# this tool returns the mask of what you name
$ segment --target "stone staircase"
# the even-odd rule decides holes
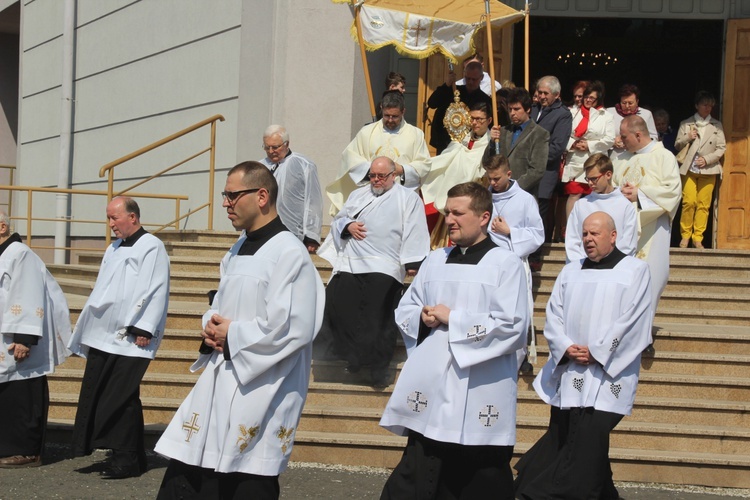
[[[711,250],[672,249],[670,279],[657,311],[656,356],[643,359],[640,384],[633,415],[624,419],[611,435],[611,453],[615,480],[750,488],[750,306],[750,252]],[[172,264],[171,300],[164,341],[141,386],[146,424],[155,438],[198,378],[187,370],[198,354],[200,319],[207,306],[206,291],[218,287],[219,260],[238,235],[233,232],[186,232],[162,233]],[[295,443],[294,461],[391,467],[399,460],[405,440],[380,428],[377,423],[394,386],[379,391],[346,374],[342,362],[315,361],[309,392]],[[73,357],[50,376],[50,420],[58,430],[68,430],[74,418],[84,360]],[[533,375],[519,378],[516,456],[526,451],[545,431],[550,408],[539,400],[532,388]],[[538,359],[534,372],[547,360],[548,349],[543,336],[544,309],[556,277],[565,262],[563,245],[545,246],[542,270],[534,275]],[[48,266],[68,295],[71,312],[74,321],[94,284],[101,255],[80,253],[78,265]],[[392,364],[392,377],[396,379],[406,357],[401,346]],[[331,272],[328,262],[313,257],[325,282]]]

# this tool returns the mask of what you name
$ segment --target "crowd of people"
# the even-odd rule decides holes
[[[439,154],[431,158],[423,131],[405,121],[404,77],[390,73],[380,107],[381,118],[363,127],[343,152],[336,179],[325,188],[333,215],[329,237],[322,241],[323,197],[314,162],[290,148],[290,135],[284,127],[271,124],[262,136],[263,159],[239,163],[228,172],[222,197],[228,220],[241,235],[222,260],[220,283],[203,318],[199,356],[191,371],[204,370],[154,449],[170,459],[158,498],[279,498],[278,476],[287,466],[307,392],[312,359],[341,359],[349,373],[379,390],[392,384],[392,357],[400,334],[408,355],[379,424],[408,439],[402,459],[385,484],[381,498],[618,498],[608,460],[609,432],[632,410],[642,355],[653,353],[652,321],[668,276],[671,224],[682,199],[681,247],[701,248],[712,194],[726,145],[720,123],[709,115],[716,101],[708,92],[697,93],[695,114],[672,132],[665,112],[642,109],[636,85],[622,85],[616,106],[604,109],[605,89],[601,81],[576,82],[570,107],[562,102],[560,81],[548,74],[528,90],[492,81],[476,54],[465,61],[462,81],[451,71],[427,102],[443,117],[456,96],[467,106],[469,130],[456,139],[437,117],[429,141]],[[146,470],[140,383],[164,336],[169,294],[170,264],[163,244],[141,226],[139,205],[130,197],[117,197],[107,205],[107,220],[117,239],[107,249],[93,290],[72,332],[64,296],[37,256],[11,231],[8,217],[0,213],[0,304],[4,347],[0,355],[0,418],[9,432],[0,441],[0,467],[40,466],[49,397],[46,376],[71,353],[87,358],[73,433],[72,456],[86,455],[101,447],[112,451],[100,468],[103,479],[134,478]],[[547,307],[544,333],[551,352],[532,385],[550,408],[549,429],[511,471],[518,375],[532,373],[535,356],[532,280],[543,242],[565,241],[567,263],[557,278]],[[309,256],[313,252],[330,261],[334,271],[326,289]],[[500,95],[499,123],[493,123],[491,92]],[[404,279],[414,278],[404,293]]]

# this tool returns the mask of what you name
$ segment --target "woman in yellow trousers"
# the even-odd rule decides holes
[[[682,213],[680,221],[681,241],[679,246],[686,249],[692,239],[694,248],[704,249],[702,242],[707,225],[709,210],[717,175],[722,175],[721,159],[727,149],[722,123],[710,116],[716,101],[711,93],[704,91],[698,91],[695,100],[696,113],[691,117],[681,122],[675,143],[675,149],[679,151],[678,162],[681,157],[680,172],[683,186]],[[687,151],[684,157],[682,151],[686,147]]]

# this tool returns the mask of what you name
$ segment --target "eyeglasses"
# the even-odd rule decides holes
[[[583,97],[583,95],[581,94],[578,94],[574,95],[574,98],[578,99],[582,99]]]
[[[595,101],[599,98],[596,96],[592,96],[590,95],[583,98],[584,101]]]
[[[600,174],[599,176],[593,177],[586,177],[585,180],[590,184],[594,184],[605,174]]]
[[[487,120],[487,118],[477,117],[470,117],[470,122],[477,122],[481,123]]]
[[[383,180],[387,178],[395,172],[396,171],[392,171],[390,172],[385,174],[377,173],[368,173],[367,176],[370,179],[374,179]]]
[[[221,193],[222,197],[226,199],[231,203],[235,202],[242,194],[259,192],[260,188],[252,188],[254,189],[249,189],[234,191],[224,191]]]
[[[263,144],[262,147],[263,150],[268,152],[269,151],[276,151],[285,146],[289,143],[287,142],[283,142],[282,144],[276,145],[267,145]]]

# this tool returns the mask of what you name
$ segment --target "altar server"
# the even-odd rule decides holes
[[[476,183],[465,183],[453,187],[448,194],[446,217],[450,237],[456,246],[432,251],[396,310],[396,318],[409,355],[379,424],[397,434],[408,435],[408,442],[401,460],[386,483],[381,498],[392,499],[415,498],[480,498],[513,499],[511,461],[515,440],[517,373],[516,351],[523,346],[528,325],[526,280],[522,263],[516,255],[495,245],[487,233],[492,211],[490,191]]]
[[[170,283],[169,260],[162,241],[147,232],[140,224],[140,207],[131,197],[116,197],[107,206],[108,223],[117,238],[106,250],[94,288],[82,310],[69,345],[70,351],[87,358],[73,432],[73,456],[84,456],[99,448],[112,449],[112,456],[101,476],[107,479],[118,479],[141,475],[146,469],[146,457],[144,449],[144,425],[140,393],[140,383],[163,338],[167,314]]]
[[[203,315],[201,355],[191,369],[203,371],[195,386],[177,411],[155,448],[156,452],[171,458],[157,498],[237,498],[274,499],[279,497],[278,476],[287,466],[307,393],[310,373],[312,341],[321,325],[324,303],[323,285],[303,243],[284,227],[275,208],[278,186],[271,172],[261,163],[249,161],[238,164],[229,171],[223,195],[223,205],[234,228],[243,233],[221,261],[221,280],[211,308]]]

